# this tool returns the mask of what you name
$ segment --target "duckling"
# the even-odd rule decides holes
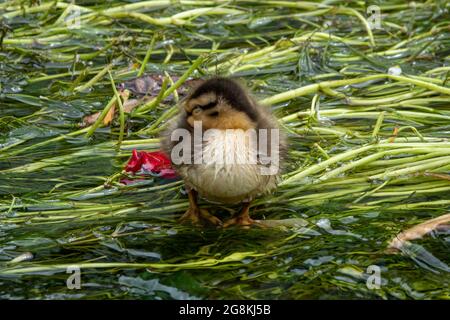
[[[180,102],[180,114],[169,122],[168,128],[162,137],[162,149],[170,158],[175,169],[185,182],[189,200],[189,209],[181,216],[180,221],[196,224],[207,222],[225,227],[234,225],[249,226],[257,223],[249,215],[250,202],[258,196],[273,191],[280,179],[280,164],[283,159],[286,142],[284,135],[280,132],[276,118],[264,107],[258,104],[245,87],[235,80],[223,77],[216,77],[203,81]],[[242,204],[242,211],[224,223],[219,219],[198,206],[198,195],[210,202],[224,204]],[[188,148],[179,149],[180,138],[174,140],[175,132],[184,132],[181,139]],[[195,139],[199,132],[202,139]],[[178,156],[184,160],[173,159]]]

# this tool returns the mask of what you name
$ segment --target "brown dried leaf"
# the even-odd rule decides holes
[[[147,74],[140,77],[123,82],[118,87],[119,90],[129,90],[134,96],[139,97],[145,96],[156,97],[159,93],[165,76],[158,74]],[[186,95],[191,89],[201,84],[205,80],[199,79],[189,79],[182,84],[177,90],[178,95],[182,97]],[[174,75],[171,79],[175,82],[180,78]],[[167,100],[170,100],[168,96]]]
[[[110,109],[106,115],[103,120],[103,124],[105,125],[109,125],[112,121],[114,119],[115,111],[115,105],[116,104],[112,105]]]
[[[430,176],[441,179],[445,180],[449,180],[450,182],[450,175],[441,173],[439,173],[425,172],[424,175],[426,176]]]
[[[148,101],[150,99],[146,98],[142,98],[144,99],[132,99],[125,101],[123,105],[125,113],[129,113],[137,107],[142,104]],[[95,123],[100,115],[101,113],[102,112],[97,112],[90,115],[84,117],[82,123],[82,127],[86,127],[91,125]],[[115,106],[113,106],[105,117],[103,121],[104,124],[107,125],[115,118]]]
[[[389,143],[393,143],[394,142],[396,137],[397,137],[399,130],[399,128],[397,127],[395,127],[391,136],[388,140]]]
[[[124,112],[129,113],[140,105],[148,101],[153,97],[155,97],[159,94],[164,77],[161,75],[145,75],[138,78],[132,79],[118,85],[119,92],[123,99]],[[180,97],[187,95],[189,91],[203,83],[206,80],[200,79],[188,79],[176,90]],[[102,112],[97,112],[95,113],[84,117],[81,126],[86,127],[94,124]],[[116,115],[116,106],[113,105],[103,120],[103,125],[109,125],[114,119]],[[128,99],[131,92],[138,99]],[[169,101],[173,98],[173,94],[165,100]],[[175,76],[171,80],[176,81],[180,78]]]
[[[145,98],[143,99],[131,99],[127,101],[126,102],[123,106],[124,106],[124,111],[125,113],[129,113],[138,106],[147,101],[149,100]]]
[[[95,113],[84,117],[81,125],[82,127],[86,127],[91,125],[94,124],[99,117],[101,113],[102,112],[97,112]]]
[[[446,214],[436,218],[428,220],[404,231],[398,234],[389,244],[388,249],[400,249],[404,243],[410,240],[419,239],[430,232],[437,229],[442,226],[446,225],[450,225],[450,214]]]

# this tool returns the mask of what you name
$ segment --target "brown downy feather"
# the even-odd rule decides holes
[[[194,121],[201,121],[203,132],[209,129],[240,129],[244,130],[251,129],[267,129],[268,137],[268,144],[266,148],[269,156],[273,155],[270,146],[270,129],[279,129],[277,120],[266,107],[259,105],[238,82],[227,78],[212,78],[202,83],[194,89],[180,104],[181,108],[180,113],[176,118],[172,119],[167,129],[162,135],[162,149],[170,156],[173,148],[179,142],[170,140],[171,133],[178,128],[186,129],[193,136],[193,127]],[[201,164],[188,164],[174,165],[174,167],[183,178],[189,188],[193,188],[209,200],[226,203],[233,203],[253,198],[259,194],[268,192],[274,189],[279,179],[280,172],[272,176],[262,176],[255,170],[262,165],[259,161],[254,167],[250,165],[234,165],[233,167],[219,166],[212,164],[205,165]],[[286,139],[280,129],[279,150],[279,160],[282,165],[286,150]],[[239,153],[246,149],[244,145],[240,148],[226,151],[228,153]],[[194,150],[194,141],[191,137],[191,150]],[[242,194],[235,193],[242,188]],[[194,155],[190,154],[190,159],[194,160]],[[222,141],[215,142],[219,147]],[[204,143],[203,148],[208,148]]]

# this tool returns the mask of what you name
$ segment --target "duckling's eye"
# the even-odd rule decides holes
[[[213,113],[209,114],[209,116],[214,117],[215,117],[219,116],[219,112],[215,111],[216,112],[211,112]]]
[[[192,110],[192,113],[195,114],[200,114],[202,111],[202,107],[200,105],[196,105]]]

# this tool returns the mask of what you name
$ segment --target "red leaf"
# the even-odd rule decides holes
[[[160,176],[167,179],[172,179],[177,178],[177,175],[174,169],[170,168],[166,168],[168,169],[162,169],[159,174],[159,176]]]
[[[175,170],[172,168],[170,159],[162,152],[158,151],[152,152],[138,151],[133,148],[132,155],[125,168],[125,171],[135,173],[140,171],[154,175],[164,178],[171,179],[177,177]]]
[[[140,170],[140,169],[142,165],[142,158],[135,148],[133,149],[131,158],[129,160],[125,168],[125,171],[135,173]]]

